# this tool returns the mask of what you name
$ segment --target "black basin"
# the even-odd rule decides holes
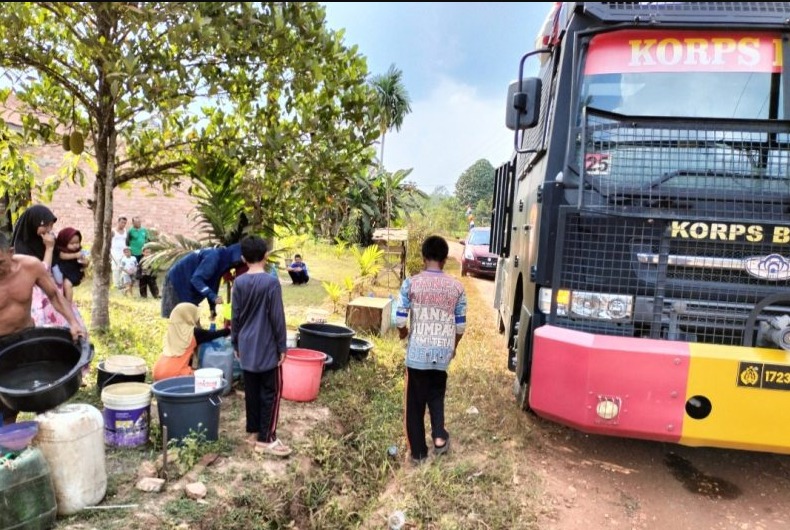
[[[81,385],[81,369],[91,361],[92,349],[88,341],[82,340],[78,344],[73,342],[70,332],[65,328],[30,328],[19,333],[3,337],[0,341],[0,398],[5,406],[15,410],[40,413],[58,406],[74,395]]]
[[[351,339],[350,349],[350,353],[351,357],[357,360],[362,360],[366,358],[374,346],[372,342],[362,338],[355,337]]]

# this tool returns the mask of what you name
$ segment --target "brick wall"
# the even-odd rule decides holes
[[[176,190],[166,195],[160,188],[151,186],[143,181],[130,183],[129,189],[116,188],[113,193],[114,203],[114,220],[122,215],[127,217],[131,227],[131,217],[141,216],[142,226],[170,235],[180,234],[192,238],[198,238],[199,234],[191,217],[194,213],[194,201],[183,190]],[[41,201],[49,206],[58,218],[55,229],[72,226],[80,230],[87,245],[93,240],[93,213],[88,207],[88,200],[93,198],[93,170],[86,165],[83,168],[88,176],[84,187],[64,181],[50,202]],[[60,146],[41,146],[33,149],[34,157],[40,168],[42,179],[56,175],[63,164],[64,152]]]
[[[113,195],[114,209],[114,220],[122,215],[127,217],[131,227],[131,217],[141,216],[142,226],[170,235],[180,234],[192,238],[198,238],[199,234],[190,216],[194,213],[194,201],[183,191],[176,190],[167,196],[158,188],[141,181],[132,183],[128,189],[115,189]],[[80,230],[86,243],[93,242],[93,216],[88,207],[88,199],[93,197],[93,177],[96,173],[86,162],[81,166],[88,177],[84,187],[64,181],[50,202],[40,198],[34,199],[49,206],[58,218],[56,229],[72,226]],[[63,167],[66,153],[59,144],[28,147],[40,169],[40,179],[57,178],[59,170]],[[4,104],[0,104],[0,119],[4,120],[14,130],[21,130],[21,115],[18,110],[23,105],[12,93]]]

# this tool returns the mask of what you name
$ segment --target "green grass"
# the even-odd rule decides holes
[[[517,411],[511,393],[512,376],[506,369],[504,341],[495,331],[487,301],[481,299],[469,278],[463,278],[469,300],[468,328],[449,373],[446,420],[454,441],[451,453],[416,469],[407,464],[403,426],[404,344],[393,329],[383,337],[369,336],[375,347],[365,362],[352,361],[347,370],[326,372],[316,401],[300,405],[307,409],[326,408],[330,412],[326,420],[317,420],[303,439],[287,440],[296,450],[282,474],[266,473],[252,454],[242,448],[240,426],[244,413],[242,400],[226,400],[222,406],[220,442],[191,448],[190,461],[209,451],[220,454],[231,467],[207,468],[199,477],[209,486],[209,496],[199,504],[172,493],[159,498],[133,490],[137,468],[143,460],[156,460],[161,442],[155,418],[150,429],[153,443],[141,449],[106,449],[110,487],[104,505],[140,503],[140,510],[90,510],[59,521],[57,528],[175,528],[179,527],[200,529],[293,528],[309,529],[382,528],[387,515],[397,509],[403,510],[413,528],[459,529],[482,528],[536,529],[534,507],[541,488],[524,457],[526,445],[539,442],[530,439],[530,417]],[[120,353],[142,356],[152,366],[159,353],[166,322],[158,316],[158,301],[125,298],[113,291],[110,301],[112,331],[92,337],[98,360]],[[329,246],[307,241],[298,248],[311,269],[311,282],[305,287],[291,286],[285,273],[280,272],[288,326],[296,330],[312,307],[331,310],[331,303],[319,281],[342,282],[343,276],[357,274],[351,254],[339,255]],[[100,406],[93,374],[74,400]],[[79,287],[77,297],[85,318],[89,318],[89,285]],[[458,263],[450,261],[446,271],[460,278]],[[287,431],[291,419],[283,412],[280,431]],[[397,445],[400,454],[394,459],[386,451],[390,445]],[[376,295],[394,293],[397,288],[378,287]],[[329,321],[344,322],[343,309]],[[466,413],[472,405],[480,414]],[[173,469],[173,480],[183,472]]]

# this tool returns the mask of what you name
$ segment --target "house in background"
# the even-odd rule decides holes
[[[131,217],[139,216],[142,221],[142,226],[167,235],[182,235],[195,239],[199,239],[199,233],[192,218],[195,202],[184,190],[176,189],[165,195],[161,188],[151,185],[144,181],[132,181],[127,189],[116,188],[113,193],[113,215],[115,220],[120,216],[126,216],[131,227]],[[85,163],[83,167],[87,176],[84,187],[67,181],[63,181],[50,202],[36,197],[33,202],[40,202],[49,206],[58,218],[56,229],[72,226],[80,230],[86,245],[90,245],[93,239],[93,213],[88,206],[93,194],[94,173]],[[57,175],[64,162],[65,151],[59,143],[55,144],[31,146],[29,149],[40,171],[38,177],[40,181]],[[4,105],[0,104],[0,119],[4,120],[11,129],[21,130],[21,119],[18,109],[22,104],[12,93]]]

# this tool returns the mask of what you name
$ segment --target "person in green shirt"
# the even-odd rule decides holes
[[[148,230],[141,226],[141,221],[140,217],[133,217],[132,222],[133,226],[127,230],[127,245],[130,249],[132,254],[139,264],[143,257],[143,248],[146,243],[150,241]]]

